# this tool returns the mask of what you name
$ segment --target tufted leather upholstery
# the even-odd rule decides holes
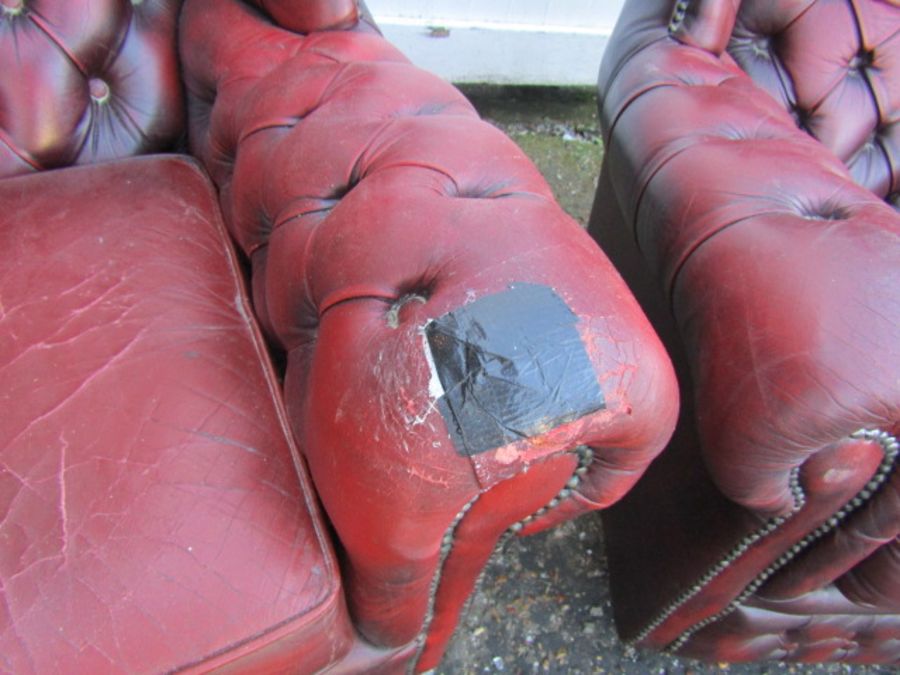
[[[183,101],[176,56],[172,48],[180,0],[81,0],[66,2],[47,0],[1,0],[0,5],[0,59],[11,75],[0,79],[0,177],[77,164],[83,164],[172,148],[183,129]]]
[[[854,180],[883,199],[896,203],[900,177],[900,43],[897,39],[897,7],[885,1],[780,3],[756,0],[742,2],[728,45],[728,53],[753,80],[793,116],[798,126],[819,140],[847,166]]]
[[[721,660],[779,658],[893,663],[899,659],[896,547],[900,517],[895,468],[900,417],[900,341],[900,218],[883,200],[893,201],[897,168],[894,135],[900,66],[900,9],[879,0],[775,2],[718,0],[674,1],[628,2],[601,67],[600,102],[607,152],[591,229],[629,281],[676,360],[684,404],[675,443],[626,501],[605,518],[620,631],[643,644]],[[646,268],[652,269],[658,287],[647,282]],[[664,513],[653,504],[671,504]]]
[[[112,671],[393,672],[436,665],[475,580],[500,539],[527,534],[615,501],[632,486],[669,437],[678,403],[671,365],[635,301],[589,237],[559,208],[539,173],[512,142],[479,118],[458,91],[412,66],[376,32],[354,0],[289,1],[165,0],[0,0],[0,203],[0,236],[8,253],[0,262],[0,395],[14,412],[0,418],[0,667],[22,673],[65,668],[86,673]],[[218,206],[202,169],[185,157],[122,157],[183,147],[182,87],[186,87],[190,147],[217,184]],[[286,372],[277,380],[261,342],[260,325]],[[244,290],[235,242],[252,274],[253,314]]]
[[[511,526],[525,534],[616,500],[632,485],[669,435],[676,403],[669,366],[619,279],[593,243],[558,206],[536,168],[510,140],[480,119],[458,90],[413,66],[365,22],[352,31],[297,34],[235,0],[189,0],[183,11],[181,41],[189,101],[191,150],[205,163],[219,188],[227,224],[252,263],[255,309],[268,333],[287,353],[285,392],[290,416],[343,552],[351,613],[361,633],[376,646],[420,643],[419,669],[436,665],[464,600],[499,537]],[[574,340],[587,348],[577,368],[568,344],[554,343],[546,356],[534,354],[528,369],[564,360],[602,391],[603,405],[562,424],[551,418],[486,451],[464,449],[429,382],[434,377],[422,347],[429,322],[477,307],[521,284],[552,288],[578,320]],[[523,317],[536,329],[540,314],[525,305]],[[502,414],[495,422],[515,430],[519,422]],[[514,385],[520,376],[511,366],[502,377]],[[593,447],[591,456],[572,452],[578,445]],[[252,60],[239,46],[256,44]]]
[[[855,181],[896,206],[900,166],[900,138],[897,124],[900,119],[900,46],[896,39],[896,8],[889,1],[863,2],[770,2],[763,0],[688,3],[683,18],[671,34],[683,44],[701,47],[730,63],[731,59],[794,118],[795,124],[821,142],[848,167]]]

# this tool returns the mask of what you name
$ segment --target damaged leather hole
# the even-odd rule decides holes
[[[605,408],[605,400],[577,327],[577,316],[550,287],[525,283],[512,285],[507,291],[483,297],[430,322],[425,328],[431,362],[443,390],[437,402],[458,453],[470,456],[545,433],[556,427]]]

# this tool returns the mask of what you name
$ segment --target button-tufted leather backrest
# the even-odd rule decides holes
[[[729,56],[794,117],[796,124],[830,149],[849,169],[855,181],[896,206],[900,203],[900,14],[900,3],[893,0],[680,0],[672,4],[669,33],[679,41],[718,54],[730,62]]]
[[[727,51],[749,75],[793,114],[799,126],[821,141],[847,165],[856,181],[881,197],[895,202],[900,180],[900,11],[898,3],[885,0],[850,0],[825,2],[821,0],[743,0]]]
[[[175,44],[175,25],[182,0],[0,0],[0,178],[75,164],[84,164],[170,148],[182,133],[184,115]]]

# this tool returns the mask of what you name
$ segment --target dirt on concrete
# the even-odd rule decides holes
[[[607,673],[677,675],[701,675],[724,672],[730,675],[835,674],[871,675],[890,672],[887,668],[841,665],[800,665],[784,663],[736,664],[705,664],[664,654],[626,648],[616,635],[610,602],[601,519],[595,512],[530,538],[513,538],[493,557],[439,669],[437,675],[488,673],[532,674],[541,673]],[[594,90],[511,87],[466,87],[465,92],[485,118],[506,132],[525,150],[545,176],[562,206],[583,226],[589,217],[602,156]]]

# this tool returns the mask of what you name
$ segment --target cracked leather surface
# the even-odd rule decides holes
[[[193,163],[179,158],[144,158],[0,181],[0,247],[0,408],[0,670],[11,672],[165,672],[193,665],[294,666],[309,672],[329,664],[350,647],[351,631],[340,595],[340,581],[301,467],[299,478],[292,445],[262,342],[249,317],[249,307],[209,183]]]

